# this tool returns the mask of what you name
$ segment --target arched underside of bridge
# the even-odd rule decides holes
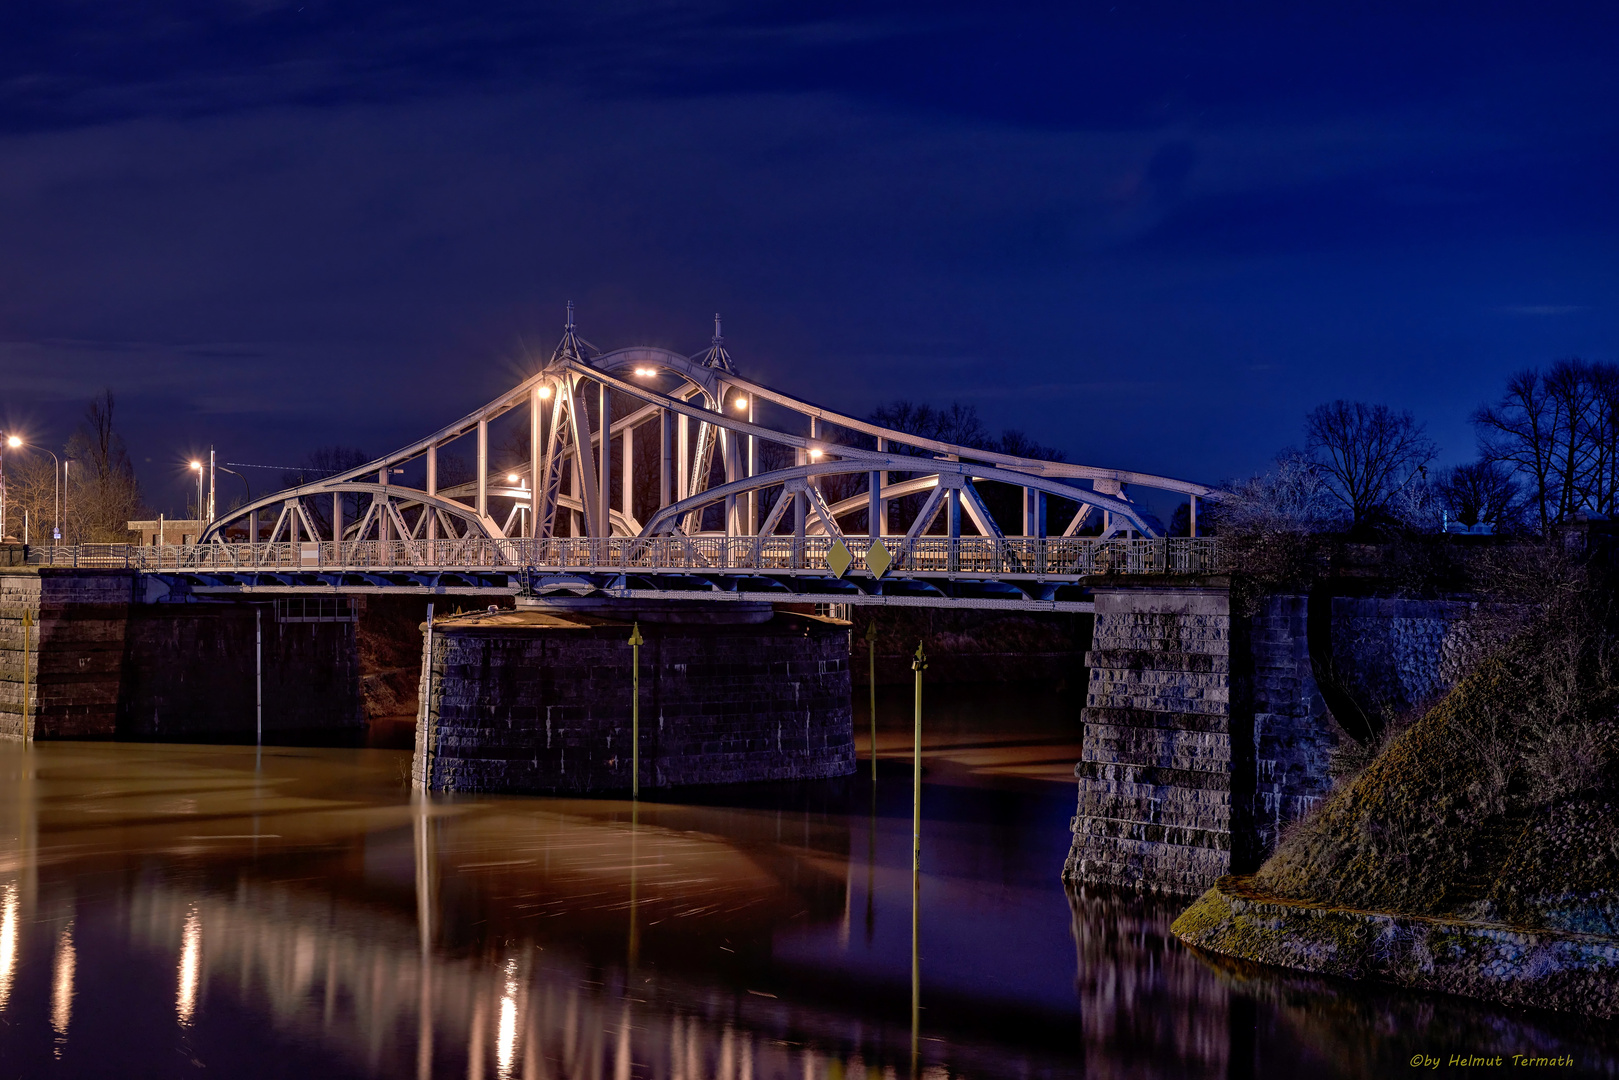
[[[1189,497],[1195,530],[1196,499],[1214,494],[1204,485],[1149,474],[1026,458],[942,442],[843,415],[743,378],[734,369],[717,330],[709,350],[691,357],[645,346],[601,353],[576,336],[571,311],[564,337],[546,367],[488,404],[411,445],[362,466],[253,501],[214,521],[203,534],[205,544],[243,533],[254,543],[620,538],[848,538],[856,521],[862,538],[886,537],[900,559],[936,528],[946,538],[1007,539],[978,486],[989,482],[1021,490],[1022,510],[1015,538],[1074,537],[1088,522],[1100,526],[1100,537],[1159,537],[1163,528],[1125,489],[1146,487]],[[497,473],[490,460],[490,424],[516,409],[526,413],[528,460]],[[637,444],[648,437],[657,440],[656,508],[644,522],[636,517]],[[476,440],[472,480],[440,487],[439,449],[468,435]],[[921,508],[899,533],[888,528],[894,503],[920,496]],[[1078,508],[1060,529],[1046,530],[1044,507],[1052,499]],[[417,462],[426,480],[419,488],[389,481]]]

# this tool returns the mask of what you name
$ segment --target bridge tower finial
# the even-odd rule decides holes
[[[714,331],[709,349],[699,356],[693,356],[692,360],[700,360],[704,367],[715,368],[729,372],[734,370],[729,355],[724,349],[721,316],[717,311],[714,316]]]
[[[574,307],[574,303],[571,299],[567,301],[567,312],[565,329],[571,333],[575,328]]]

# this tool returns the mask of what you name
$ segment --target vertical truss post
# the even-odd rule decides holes
[[[951,573],[959,571],[959,557],[961,537],[961,518],[962,488],[953,485],[948,491],[947,519],[949,548],[948,568]]]
[[[425,489],[428,495],[436,495],[438,488],[437,461],[437,445],[429,445],[425,454],[425,465],[426,473]],[[438,514],[430,511],[426,529],[427,539],[435,541],[438,537]]]
[[[341,543],[344,529],[343,516],[343,495],[339,492],[334,492],[332,498],[332,537],[334,544]]]
[[[623,513],[628,520],[634,518],[634,428],[626,426],[622,434],[621,500]]]
[[[674,448],[674,430],[673,415],[669,409],[665,408],[659,411],[659,510],[665,508],[673,502]]]
[[[391,522],[387,511],[388,497],[386,491],[379,497],[380,503],[379,512],[377,520],[378,538],[381,542],[391,540]],[[389,469],[385,467],[378,470],[378,483],[386,488],[389,482]]]
[[[545,398],[539,397],[542,387],[536,387],[528,394],[528,529],[529,539],[539,535],[539,514],[541,510],[541,488],[547,480],[542,475],[546,466],[546,413]]]
[[[476,445],[476,463],[477,475],[475,508],[480,518],[488,515],[488,419],[480,419],[477,424]]]
[[[751,490],[746,494],[745,533],[749,535],[758,535],[758,491]],[[757,474],[757,437],[751,434],[747,436],[746,449],[745,476],[750,479]],[[748,398],[748,422],[751,426],[755,421],[754,411],[755,399],[751,393]]]
[[[889,519],[889,502],[881,497],[881,490],[887,486],[889,475],[886,470],[877,473],[877,494],[876,501],[877,513],[874,527],[878,536],[886,535],[890,532]],[[877,448],[879,452],[886,452],[888,448],[888,440],[880,437],[877,441]]]
[[[609,388],[604,381],[599,384],[598,403],[601,459],[599,465],[599,506],[600,536],[605,539],[611,535],[610,513],[612,485],[611,462],[611,405]]]
[[[1189,495],[1189,538],[1197,538],[1197,495]]]
[[[793,494],[794,539],[793,568],[798,569],[804,567],[807,510],[808,498],[802,486]]]
[[[689,418],[683,413],[677,416],[676,457],[676,501],[682,500],[692,493],[688,490],[689,482],[687,464],[689,453]]]

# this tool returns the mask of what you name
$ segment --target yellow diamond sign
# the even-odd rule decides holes
[[[853,556],[843,541],[839,538],[831,545],[827,555],[827,565],[837,578],[842,578],[853,563]]]
[[[885,574],[892,564],[892,558],[888,550],[881,540],[877,539],[873,541],[866,555],[866,567],[876,578],[880,578]]]

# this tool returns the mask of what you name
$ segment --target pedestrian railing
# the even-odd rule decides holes
[[[647,538],[441,539],[250,544],[37,546],[28,548],[29,565],[164,571],[496,570],[530,567],[538,569],[666,573],[764,572],[871,573],[870,559],[889,561],[884,573],[1077,577],[1107,574],[1194,574],[1223,570],[1218,542],[1212,538],[1115,539],[1077,538],[882,538],[882,553],[865,537],[847,537],[836,555],[834,537],[732,537],[699,535]]]

